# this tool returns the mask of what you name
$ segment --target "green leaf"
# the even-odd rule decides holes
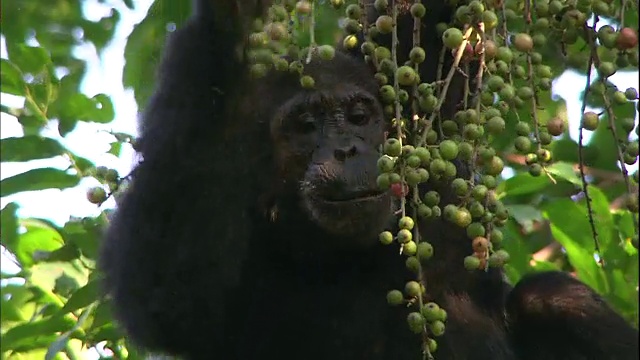
[[[56,140],[35,135],[20,137],[11,137],[0,140],[0,161],[5,162],[20,162],[41,159],[50,158],[64,154],[66,149]]]
[[[113,321],[113,315],[111,310],[113,305],[110,299],[105,298],[98,304],[94,314],[94,317],[91,325],[91,329],[97,329],[103,326],[111,324]]]
[[[613,217],[611,213],[609,201],[602,191],[596,186],[589,185],[588,190],[591,201],[591,206],[595,227],[598,234],[599,244],[603,253],[603,254],[611,250],[615,252],[620,252],[623,250],[616,244],[614,244],[613,232],[615,231]],[[582,199],[580,203],[586,208],[586,199]]]
[[[64,306],[60,311],[60,315],[67,313],[75,311],[79,309],[84,308],[90,305],[95,302],[99,299],[100,289],[100,279],[94,279],[96,280],[89,281],[86,285],[75,291]]]
[[[21,266],[26,267],[33,265],[37,260],[33,257],[38,255],[38,252],[49,252],[61,248],[64,242],[59,232],[47,224],[41,221],[34,219],[21,220],[20,225],[25,227],[26,231],[18,236],[16,244],[8,249],[16,256]]]
[[[147,103],[154,90],[155,79],[157,59],[161,57],[166,37],[166,24],[173,23],[179,27],[186,22],[191,12],[191,2],[187,1],[161,0],[156,0],[149,9],[148,14],[134,29],[128,38],[124,53],[125,59],[125,64],[122,81],[125,88],[133,88],[136,101],[141,111]]]
[[[18,222],[17,215],[18,205],[15,203],[9,203],[1,210],[0,215],[0,240],[3,246],[10,250],[16,246],[18,238]]]
[[[121,152],[122,147],[122,143],[117,141],[116,142],[112,142],[110,145],[110,149],[109,149],[108,153],[113,155],[117,157],[119,157]]]
[[[531,232],[534,222],[537,222],[543,220],[541,212],[536,208],[529,205],[525,205],[514,204],[510,205],[506,205],[510,215],[524,228],[526,232]]]
[[[75,186],[79,183],[80,178],[76,175],[71,175],[61,170],[53,168],[38,168],[4,179],[0,183],[0,198],[17,193],[27,191],[34,191],[54,188],[63,189]]]
[[[26,85],[23,78],[23,74],[18,67],[7,59],[0,59],[0,82],[2,85],[2,92],[5,93],[20,96],[26,96]]]
[[[44,70],[47,65],[51,64],[51,59],[47,50],[41,47],[35,47],[22,44],[18,44],[9,50],[9,59],[16,64],[20,64],[20,67],[24,73],[30,73],[35,74]]]
[[[544,271],[560,271],[561,269],[558,265],[552,262],[546,261],[534,261],[534,262],[532,266],[535,271],[543,272]]]
[[[545,217],[550,221],[552,233],[554,237],[565,249],[571,265],[575,268],[576,272],[583,281],[601,294],[605,294],[609,290],[607,282],[601,269],[594,258],[595,248],[586,213],[579,205],[569,199],[558,199],[547,203],[543,206]]]
[[[573,184],[580,186],[582,186],[582,182],[580,178],[576,174],[573,168],[573,165],[565,162],[557,162],[546,168],[548,172]]]
[[[72,319],[58,316],[59,317],[52,317],[18,325],[10,329],[2,335],[1,340],[3,352],[20,348],[34,342],[34,340],[40,337],[53,337],[48,342],[52,342],[55,338],[54,334],[58,332],[63,332],[72,329],[75,323]]]
[[[70,156],[73,162],[75,167],[80,171],[81,171],[85,177],[88,173],[94,166],[93,162],[88,159],[79,156],[74,154],[67,154]]]
[[[99,123],[109,123],[114,119],[115,115],[113,104],[110,97],[104,94],[98,94],[92,98],[94,105],[94,110],[91,115],[91,119],[89,120]]]
[[[66,245],[62,247],[53,251],[47,252],[38,252],[43,255],[41,261],[54,262],[67,262],[76,259],[80,257],[81,253],[77,247],[73,245]]]
[[[548,178],[544,176],[534,177],[527,173],[520,173],[500,183],[497,189],[499,196],[512,196],[538,193],[551,184]]]
[[[69,221],[64,226],[62,230],[63,236],[67,243],[72,244],[78,248],[79,248],[83,255],[91,259],[97,258],[99,246],[99,237],[100,232],[98,226],[91,226],[87,228],[81,223],[77,221]]]

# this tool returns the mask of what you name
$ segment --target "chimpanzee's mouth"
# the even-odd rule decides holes
[[[322,196],[318,196],[318,199],[324,202],[331,203],[336,203],[361,202],[365,201],[376,200],[387,194],[385,192],[378,190],[370,189],[366,189],[357,191],[347,192],[336,194],[323,194]]]

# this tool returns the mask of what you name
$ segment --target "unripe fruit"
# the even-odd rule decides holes
[[[528,137],[524,136],[518,136],[514,141],[514,147],[520,152],[525,153],[530,151],[532,144],[531,140]]]
[[[457,178],[452,181],[451,186],[453,190],[453,191],[456,195],[461,197],[467,194],[468,189],[468,185],[465,179],[459,178]]]
[[[392,290],[387,293],[387,300],[388,304],[394,306],[401,305],[404,301],[404,297],[401,291],[397,290]]]
[[[417,210],[417,215],[421,218],[429,218],[433,216],[433,213],[432,208],[424,204],[419,204]]]
[[[94,204],[99,204],[103,202],[107,199],[107,195],[105,190],[101,187],[93,187],[88,190],[86,194],[88,201]]]
[[[466,227],[470,225],[472,221],[472,217],[469,211],[465,208],[459,208],[456,212],[453,222],[460,227]]]
[[[522,86],[524,87],[519,87],[517,91],[517,95],[520,99],[525,100],[529,100],[534,97],[534,92],[531,88],[527,86]]]
[[[530,175],[534,176],[535,177],[540,176],[542,173],[542,166],[539,164],[535,163],[530,165],[529,170]]]
[[[411,217],[407,216],[403,216],[405,217],[400,218],[398,224],[399,228],[401,229],[405,229],[409,230],[413,229],[414,225],[414,221]]]
[[[408,256],[412,256],[416,254],[417,246],[417,245],[414,241],[410,241],[402,245],[402,252],[403,254]]]
[[[418,64],[424,62],[426,55],[424,49],[420,47],[415,47],[410,51],[409,56],[410,59],[413,63]]]
[[[397,79],[399,84],[403,86],[410,86],[415,84],[417,79],[417,74],[413,68],[405,65],[398,68],[395,75]]]
[[[378,189],[382,190],[386,190],[390,189],[392,183],[391,182],[391,177],[389,173],[384,173],[379,175],[376,179],[376,182]]]
[[[360,6],[356,4],[350,4],[346,9],[345,13],[348,18],[355,20],[359,20],[362,14],[362,10]]]
[[[581,125],[584,129],[592,131],[594,131],[597,129],[599,122],[599,118],[597,114],[593,112],[589,111],[591,112],[585,112],[582,117]]]
[[[443,322],[438,320],[435,321],[429,324],[429,329],[431,333],[435,336],[442,336],[445,332],[445,326]]]
[[[322,45],[318,47],[318,53],[321,59],[326,61],[331,60],[335,57],[335,49],[330,45]]]
[[[483,224],[479,222],[473,222],[468,225],[466,229],[467,237],[471,239],[473,239],[477,237],[485,236],[486,232],[486,230]]]
[[[416,274],[419,274],[420,268],[420,262],[417,257],[413,256],[408,256],[406,260],[405,261],[405,267],[412,272]],[[406,251],[403,252],[406,254]]]
[[[496,92],[503,88],[505,86],[504,79],[501,77],[496,75],[492,75],[487,81],[487,85],[490,90]]]
[[[438,192],[434,191],[428,191],[424,196],[423,200],[426,205],[431,207],[432,206],[438,205],[440,201],[440,196]]]
[[[473,256],[466,256],[464,259],[464,266],[467,270],[471,271],[479,269],[481,261],[477,257]]]
[[[382,35],[383,34],[387,34],[392,32],[393,28],[393,20],[390,16],[386,15],[382,15],[377,18],[376,23],[376,27]]]
[[[388,0],[376,0],[374,3],[374,7],[376,10],[377,11],[381,13],[385,11],[387,8],[389,4],[388,5]]]
[[[305,75],[300,78],[300,83],[303,88],[308,89],[312,89],[315,85],[315,81],[312,77],[308,75]]]
[[[404,290],[404,292],[407,296],[412,297],[416,297],[420,295],[422,290],[422,287],[418,282],[414,281],[410,281],[406,283]]]
[[[426,13],[426,9],[424,5],[420,3],[415,3],[411,6],[410,10],[410,14],[411,13],[413,17],[420,18],[424,17]]]
[[[513,40],[514,45],[517,50],[523,52],[527,52],[533,49],[533,40],[529,34],[525,33],[520,33],[516,35],[515,36]]]
[[[301,15],[306,15],[310,14],[312,7],[311,3],[310,2],[305,0],[301,0],[296,3],[296,12]]]
[[[506,124],[504,119],[500,117],[494,117],[490,119],[489,120],[486,125],[487,130],[492,134],[498,135],[504,131],[506,127]]]
[[[485,9],[485,8],[481,1],[475,0],[471,0],[473,1],[470,1],[468,5],[467,5],[470,12],[476,15],[478,15],[482,13]]]
[[[498,22],[498,17],[495,12],[489,10],[482,12],[482,21],[484,22],[486,31],[494,29],[497,26]]]
[[[440,313],[441,307],[440,309],[439,305],[434,302],[430,302],[424,305],[423,305],[420,311],[423,316],[428,322],[432,322],[438,320],[440,320]]]
[[[604,77],[608,77],[612,75],[617,71],[616,67],[613,63],[605,61],[602,61],[598,67],[598,72]]]
[[[425,326],[425,321],[423,317],[420,313],[416,312],[412,312],[408,314],[407,319],[408,325],[411,331],[417,334],[419,334],[423,332],[424,324]]]
[[[398,231],[397,238],[398,242],[402,244],[406,243],[412,240],[412,235],[411,231],[404,229],[402,229]]]
[[[351,49],[355,48],[358,44],[358,40],[356,36],[354,35],[349,35],[345,37],[343,41],[343,47],[346,49]]]
[[[455,159],[458,155],[459,150],[458,146],[454,141],[450,140],[444,140],[440,143],[439,148],[440,154],[443,160],[451,160]]]
[[[390,139],[387,139],[383,147],[384,153],[387,155],[392,157],[396,157],[401,155],[402,149],[401,143],[398,139],[392,138],[388,138]]]
[[[330,0],[330,4],[331,4],[333,8],[338,9],[344,5],[345,0]]]
[[[496,58],[505,62],[509,64],[512,62],[513,58],[513,54],[509,48],[504,46],[500,47],[499,47],[497,51]]]
[[[454,49],[458,47],[462,44],[464,36],[460,30],[456,28],[449,28],[443,33],[442,38],[444,45],[451,49]]]
[[[626,99],[632,101],[638,99],[638,92],[635,88],[631,87],[627,88],[624,93],[626,98]]]
[[[284,39],[288,37],[288,32],[286,26],[282,23],[277,22],[277,23],[269,23],[265,29],[266,34],[268,35],[271,40],[275,41],[279,41]]]
[[[615,91],[612,95],[612,99],[615,104],[620,104],[618,105],[625,104],[627,101],[626,94],[620,91]]]
[[[434,252],[433,246],[430,243],[426,242],[420,242],[417,246],[416,254],[419,260],[421,261],[425,261],[429,259],[433,256]]]
[[[387,104],[390,104],[394,102],[396,94],[394,89],[393,86],[389,85],[385,85],[380,88],[380,95],[383,102]]]
[[[392,233],[388,231],[384,231],[379,234],[379,240],[382,244],[387,245],[392,243],[393,241],[393,237]]]

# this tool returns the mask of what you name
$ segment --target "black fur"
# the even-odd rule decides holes
[[[311,223],[300,208],[297,195],[281,184],[269,128],[273,109],[298,89],[290,85],[261,83],[269,88],[253,98],[243,63],[234,55],[243,37],[244,12],[259,13],[260,3],[248,0],[241,9],[235,1],[198,0],[199,13],[171,38],[160,73],[158,88],[143,117],[139,147],[143,160],[134,172],[133,183],[115,215],[102,248],[100,267],[106,276],[105,290],[112,296],[116,318],[135,343],[152,350],[181,355],[187,359],[419,359],[420,339],[406,328],[407,309],[388,307],[384,296],[389,289],[400,288],[412,277],[405,270],[403,258],[387,247],[342,247],[355,239],[332,237]],[[562,359],[638,359],[638,333],[589,288],[563,273],[544,273],[524,278],[512,291],[499,270],[470,273],[463,268],[461,259],[470,253],[470,243],[459,229],[439,221],[420,225],[437,252],[425,271],[428,299],[438,301],[448,312],[447,331],[440,341],[436,357],[441,360]],[[346,82],[360,81],[363,88],[373,87],[361,62],[338,55],[335,64],[316,66],[314,72]],[[436,6],[429,6],[424,45],[429,57],[438,53],[440,45],[433,27],[445,13]],[[433,81],[435,74],[431,66],[422,73],[423,81]],[[443,202],[452,201],[443,187]],[[277,208],[275,221],[268,211]]]

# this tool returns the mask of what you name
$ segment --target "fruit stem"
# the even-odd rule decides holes
[[[401,147],[403,146],[402,133],[402,121],[401,116],[399,94],[400,90],[399,86],[398,77],[394,75],[393,87],[395,94],[394,103],[397,135]],[[392,2],[392,43],[391,48],[392,62],[397,65],[397,49],[398,45],[397,26],[398,8],[395,0]],[[401,215],[402,217],[406,216],[406,194],[403,193],[403,195],[400,199],[401,203]],[[403,187],[403,191],[404,193],[405,179],[405,175],[404,170],[401,170],[401,183]]]
[[[587,209],[589,222],[594,241],[595,250],[598,254],[600,263],[604,266],[604,260],[600,255],[598,233],[595,226],[594,216],[591,202],[592,200],[589,194],[588,185],[585,172],[584,157],[584,141],[583,126],[582,121],[579,128],[578,151],[578,155],[579,159],[578,164],[582,185],[582,190],[585,196],[585,200]],[[581,118],[586,110],[588,96],[591,89],[591,74],[594,61],[593,57],[591,54],[589,57],[586,75],[586,84],[581,107]],[[589,43],[592,43],[591,39],[590,28],[585,25],[584,28],[585,34]],[[599,17],[595,17],[593,26],[595,27]]]
[[[618,27],[618,31],[620,31],[624,26],[624,22],[625,8],[627,4],[626,5],[626,0],[621,0],[620,11],[619,16]]]
[[[442,91],[439,96],[437,105],[434,109],[429,118],[428,123],[433,123],[436,117],[439,113],[441,107],[446,97],[449,86],[457,70],[465,49],[468,43],[468,39],[473,30],[473,27],[469,27],[466,31],[462,42],[456,51],[454,61],[445,79],[443,84]],[[429,131],[423,131],[420,139],[416,146],[422,146],[425,142]]]
[[[534,81],[533,66],[532,62],[531,49],[526,54],[528,72],[527,79],[529,86],[533,92],[533,96],[531,98],[531,107],[532,105],[531,113],[534,125],[534,131],[538,150],[542,148],[542,145],[540,139],[539,120],[537,114],[537,93]],[[529,34],[532,19],[531,18],[531,0],[525,0],[524,5],[525,27],[525,32]]]
[[[314,52],[317,46],[315,39],[315,5],[315,0],[309,0],[311,5],[309,17],[310,17],[310,22],[309,26],[310,38],[309,50],[307,56],[306,62],[308,65],[311,61],[313,52]]]
[[[603,95],[604,104],[610,131],[616,145],[617,155],[617,159],[619,163],[623,177],[624,182],[627,189],[627,194],[633,194],[633,189],[629,179],[629,174],[624,161],[624,157],[620,145],[621,142],[618,136],[615,121],[615,115],[607,92],[605,91]],[[597,47],[592,36],[592,32],[588,26],[584,26],[585,29],[588,43],[591,53],[590,59],[597,68],[600,67],[600,60],[597,51]],[[639,231],[638,219],[636,215],[632,216],[634,227],[634,235],[638,237]],[[607,79],[599,75],[598,80],[606,89],[607,83]],[[597,15],[592,26],[594,31],[599,18]],[[600,254],[599,244],[596,237],[596,251]],[[601,263],[604,267],[604,261],[601,257]],[[586,99],[586,93],[584,98]]]

